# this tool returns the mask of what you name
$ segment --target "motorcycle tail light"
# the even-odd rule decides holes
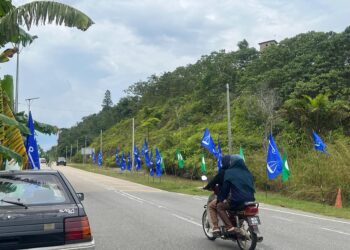
[[[245,208],[244,213],[246,216],[250,216],[258,214],[258,207],[254,206],[249,206]]]

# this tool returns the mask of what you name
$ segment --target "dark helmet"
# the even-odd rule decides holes
[[[238,161],[242,160],[243,162],[243,158],[240,155],[236,154],[232,154],[234,155],[227,155],[223,156],[222,161],[222,169],[227,170],[225,169],[232,168]]]

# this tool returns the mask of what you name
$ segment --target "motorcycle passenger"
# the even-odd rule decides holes
[[[233,227],[231,222],[226,211],[231,210],[239,209],[243,206],[245,202],[251,201],[255,201],[254,193],[255,193],[253,177],[251,173],[248,169],[243,159],[238,155],[231,155],[228,168],[225,172],[223,185],[218,195],[217,200],[218,198],[217,210],[219,215],[225,224],[226,228],[229,233],[235,232],[246,236],[246,232],[242,229]]]
[[[220,190],[224,182],[225,171],[230,165],[230,160],[231,156],[229,155],[224,155],[222,161],[222,166],[219,172],[203,189],[209,190],[213,190],[217,184],[218,186],[219,184],[219,190]],[[218,224],[218,215],[217,206],[218,202],[216,197],[215,199],[211,201],[208,205],[208,210],[211,221],[213,225],[213,234],[216,234],[220,232],[220,230]]]

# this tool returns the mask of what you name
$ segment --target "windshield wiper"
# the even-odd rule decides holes
[[[27,207],[24,203],[14,201],[10,201],[2,199],[0,201],[3,202],[15,205],[21,206],[25,208],[26,209],[28,209],[28,205]]]

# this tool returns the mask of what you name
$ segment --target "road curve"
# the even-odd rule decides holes
[[[185,249],[239,249],[235,242],[218,239],[213,242],[206,239],[201,228],[201,218],[203,211],[203,206],[206,202],[206,197],[179,194],[164,191],[123,180],[68,167],[54,167],[63,172],[73,185],[76,191],[85,193],[84,205],[87,211],[96,243],[97,249],[113,250],[118,249]],[[304,249],[350,249],[350,220],[346,220],[312,214],[284,208],[262,204],[260,208],[260,216],[262,223],[260,230],[265,240],[258,244],[257,249],[281,249],[285,250]]]

